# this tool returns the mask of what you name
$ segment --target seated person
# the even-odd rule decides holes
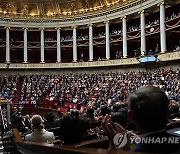
[[[29,131],[28,126],[27,128],[24,122],[23,117],[19,111],[15,116],[14,118],[13,116],[12,123],[13,127],[16,127],[20,133],[24,134],[25,133]]]
[[[46,115],[44,125],[45,125],[45,129],[56,128],[54,127],[59,127],[59,120],[56,120],[55,117],[52,112],[48,112]]]
[[[172,105],[169,109],[169,122],[167,126],[167,129],[179,128],[180,126],[180,115],[179,106],[177,105]]]
[[[32,129],[31,126],[30,116],[27,114],[28,115],[24,116],[24,123],[26,127],[29,127],[27,128],[31,130]]]
[[[89,121],[90,122],[94,122],[98,121],[98,118],[94,116],[94,109],[89,107],[88,106],[86,116]]]
[[[118,104],[114,104],[112,107],[112,112],[114,113],[118,112],[119,108],[120,110],[120,105]]]
[[[30,133],[32,134],[27,134],[25,137],[25,141],[38,142],[53,142],[55,139],[54,134],[51,132],[49,132],[44,129],[44,125],[43,122],[44,122],[41,116],[39,115],[34,115],[32,118],[32,123],[34,130],[35,128],[34,132]]]
[[[80,116],[79,115],[79,111],[75,109],[70,111],[72,112],[71,113],[62,118],[62,120],[60,124],[60,134],[59,136],[62,141],[64,141],[64,143],[65,145],[78,143],[82,141],[83,137],[86,135],[88,127],[88,121]]]
[[[140,138],[146,140],[148,139],[151,142],[144,142],[140,141],[132,151],[137,152],[162,153],[167,153],[180,152],[180,148],[179,143],[174,142],[174,143],[168,141],[173,138],[175,140],[179,138],[178,136],[172,135],[167,132],[166,129],[167,124],[168,120],[168,110],[169,100],[166,94],[159,88],[151,86],[147,86],[145,87],[139,88],[137,91],[129,96],[127,101],[128,101],[129,110],[128,115],[129,119],[133,120],[137,128],[138,132]],[[109,139],[109,144],[111,149],[116,147],[116,142],[113,142],[114,136],[118,133],[120,133],[120,135],[127,134],[127,144],[125,144],[124,149],[126,150],[130,150],[130,144],[128,144],[131,138],[129,138],[130,134],[119,124],[115,123],[113,128],[109,121],[108,115],[106,115],[103,121],[102,125],[103,129],[108,137]],[[153,143],[152,140],[157,141],[157,140],[160,142]]]
[[[125,114],[119,111],[119,112],[112,113],[111,118],[111,122],[113,126],[115,122],[120,124],[125,128],[126,128],[127,120]]]
[[[180,118],[180,111],[178,106],[176,105],[172,105],[170,108],[170,114],[169,118],[172,119],[176,118]]]
[[[101,111],[101,115],[97,118],[100,118],[97,120],[102,121],[106,114],[109,114],[109,109],[106,105],[102,105],[100,109]]]

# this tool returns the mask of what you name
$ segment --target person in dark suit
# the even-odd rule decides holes
[[[133,121],[134,121],[135,124],[137,128],[139,136],[142,140],[142,138],[150,139],[150,142],[139,142],[134,149],[131,149],[131,151],[138,152],[161,153],[170,153],[179,152],[180,150],[179,143],[175,142],[169,142],[169,139],[179,139],[178,136],[171,135],[167,133],[166,128],[168,120],[168,110],[169,100],[165,93],[159,88],[151,86],[148,86],[140,88],[134,93],[129,95],[128,100],[127,98],[129,108],[128,115],[129,119]],[[120,124],[114,123],[114,127],[109,123],[109,119],[108,115],[106,115],[103,121],[102,126],[104,130],[110,141],[110,148],[114,148],[115,147],[113,141],[114,136],[118,133],[124,134],[127,132]],[[130,150],[130,148],[126,143],[126,146],[124,146],[126,150]],[[158,143],[156,139],[160,139]],[[153,142],[152,140],[154,140],[154,144]]]
[[[46,129],[49,129],[59,127],[59,122],[60,124],[59,120],[56,120],[55,117],[52,112],[48,112],[46,115],[44,124]]]
[[[60,131],[59,135],[60,139],[64,142],[65,145],[68,145],[78,143],[82,141],[84,136],[88,134],[86,134],[88,127],[88,120],[83,118],[80,116],[79,115],[79,111],[75,109],[74,109],[70,111],[72,112],[71,113],[63,117],[62,120],[60,124]]]

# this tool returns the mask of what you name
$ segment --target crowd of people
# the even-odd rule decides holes
[[[109,145],[109,149],[116,149],[117,145],[113,141],[114,137],[117,133],[128,134],[134,136],[141,135],[149,137],[155,134],[155,137],[173,137],[165,130],[179,127],[179,123],[176,121],[180,116],[179,108],[180,108],[180,69],[159,69],[155,71],[140,71],[96,73],[76,73],[57,75],[41,75],[21,76],[17,75],[5,76],[3,83],[2,81],[1,96],[13,100],[15,97],[17,89],[19,83],[21,83],[21,89],[20,102],[28,100],[37,101],[36,104],[38,107],[38,102],[48,98],[51,100],[55,101],[61,106],[63,106],[64,102],[72,102],[77,104],[76,108],[71,109],[61,115],[54,115],[53,112],[47,112],[44,117],[33,113],[22,116],[22,104],[12,112],[11,117],[12,127],[16,127],[21,134],[24,134],[24,140],[28,141],[49,143],[54,142],[57,138],[61,140],[61,144],[68,145],[75,144],[86,140],[103,138],[104,136],[108,136]],[[178,149],[177,144],[167,144],[165,141],[165,144],[145,144],[139,145],[131,151],[156,152],[171,152]],[[53,134],[52,128],[58,128],[58,133]],[[130,146],[126,144],[123,149],[126,150],[130,150]],[[80,108],[82,104],[87,106],[85,109]]]
[[[179,69],[174,70],[170,69],[166,70],[165,69],[159,70],[152,72],[146,71],[142,71],[134,72],[136,71],[124,72],[92,73],[87,73],[54,75],[34,75],[28,76],[26,75],[22,77],[23,81],[21,87],[19,102],[21,104],[26,101],[35,101],[39,102],[46,98],[59,102],[61,105],[65,102],[70,102],[83,104],[88,106],[99,107],[106,102],[109,103],[114,100],[115,101],[121,101],[125,102],[128,94],[133,92],[140,87],[144,86],[151,85],[158,87],[164,90],[170,100],[175,100],[176,102],[180,101],[180,80],[180,73]],[[0,95],[6,98],[13,100],[16,92],[19,79],[19,75],[13,76],[5,76],[2,85]]]
[[[52,86],[53,84],[53,80],[52,76],[48,76],[42,75],[43,76],[36,75],[32,75],[34,76],[24,76],[23,79],[22,87],[21,89],[20,104],[26,104],[27,101],[31,101],[31,104],[39,104],[42,99],[43,95],[45,95],[49,90]]]
[[[5,76],[3,81],[1,85],[0,92],[0,97],[2,97],[6,98],[10,100],[14,100],[13,99],[15,96],[15,94],[17,90],[17,85],[19,80],[19,76],[17,75],[12,75],[8,76]]]
[[[172,121],[176,118],[180,117],[180,113],[179,109],[180,105],[176,102],[169,100],[167,96],[162,89],[158,87],[152,86],[144,86],[135,91],[128,96],[127,103],[123,102],[115,102],[108,104],[101,105],[98,109],[93,107],[89,107],[82,111],[78,108],[70,110],[69,112],[65,114],[61,117],[56,117],[49,111],[43,118],[39,115],[33,115],[31,119],[28,114],[23,117],[18,109],[12,114],[13,127],[17,127],[20,132],[25,134],[24,141],[52,143],[55,139],[55,135],[51,132],[51,128],[59,128],[58,137],[61,141],[61,144],[67,145],[76,144],[86,140],[94,139],[94,135],[98,140],[104,136],[108,136],[109,146],[110,150],[114,149],[118,149],[119,143],[114,142],[114,136],[118,134],[128,134],[127,138],[132,136],[135,137],[139,136],[143,138],[153,138],[162,140],[162,139],[166,138],[167,140],[163,140],[163,143],[159,143],[159,142],[155,144],[151,142],[149,143],[138,143],[134,149],[128,142],[123,147],[124,150],[130,150],[136,152],[145,152],[170,153],[179,151],[179,143],[168,143],[169,138],[180,138],[174,134],[171,134],[166,131],[172,128],[177,127],[177,123]],[[92,124],[95,126],[92,128]]]
[[[94,107],[100,106],[105,102],[111,102],[112,100],[121,101],[125,101],[128,94],[133,92],[140,87],[148,85],[153,85],[161,88],[165,91],[169,98],[176,101],[180,101],[180,94],[179,90],[180,82],[179,84],[180,73],[178,69],[176,70],[160,70],[153,72],[145,72],[141,71],[137,72],[127,72],[123,73],[119,72],[114,73],[112,72],[107,73],[77,74],[51,76],[52,79],[50,84],[53,86],[48,96],[55,98],[53,99],[62,102],[71,102],[78,103],[90,106],[96,106]]]

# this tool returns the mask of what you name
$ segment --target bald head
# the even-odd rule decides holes
[[[164,92],[159,88],[151,86],[147,86],[145,87],[139,88],[135,93],[130,95],[128,98],[128,104],[132,114],[133,119],[138,128],[146,132],[157,131],[165,128],[167,123],[168,115],[168,108],[169,100]]]

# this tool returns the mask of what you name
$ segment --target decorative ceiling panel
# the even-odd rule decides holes
[[[42,3],[42,7],[43,5],[42,10],[43,13],[42,14],[49,16],[56,14],[55,7],[54,9],[54,4],[52,3]]]
[[[46,16],[65,15],[84,14],[90,12],[96,11],[101,11],[105,9],[110,7],[114,7],[116,5],[118,6],[123,5],[134,1],[136,0],[0,0],[0,14],[18,15],[31,16],[39,16],[41,17]]]
[[[39,15],[40,13],[39,5],[36,3],[22,3],[21,7],[21,11],[18,13],[21,13],[25,15],[30,15],[34,16],[35,15]]]

